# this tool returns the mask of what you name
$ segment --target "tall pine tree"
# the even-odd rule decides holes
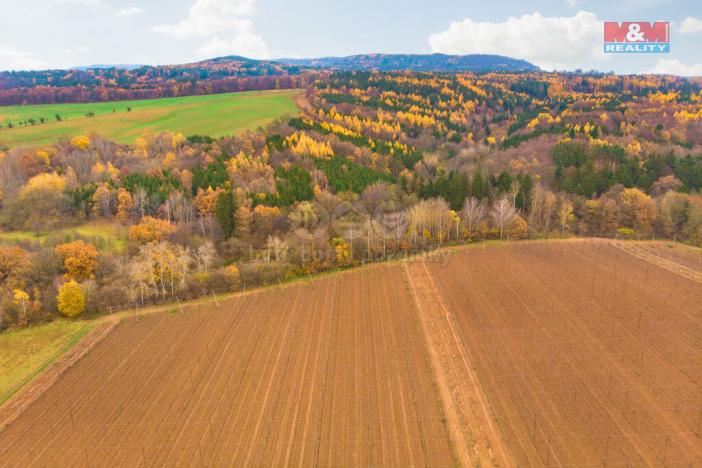
[[[215,216],[219,223],[225,238],[230,238],[236,233],[237,227],[237,220],[238,204],[233,192],[229,187],[218,196],[214,209]]]
[[[504,171],[498,176],[497,182],[497,187],[500,193],[506,193],[510,191],[512,183],[512,178],[508,172]]]
[[[480,200],[484,199],[487,195],[487,189],[485,184],[485,180],[480,172],[476,172],[473,177],[471,188],[471,192],[472,196]]]
[[[448,184],[448,190],[446,194],[446,198],[452,210],[459,211],[462,209],[464,202],[468,195],[469,182],[468,178],[465,174],[454,172],[450,172]]]

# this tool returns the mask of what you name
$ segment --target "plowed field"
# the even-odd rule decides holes
[[[459,249],[444,263],[431,258],[356,270],[312,281],[184,308],[183,312],[153,314],[125,320],[0,433],[0,466],[174,466],[475,466],[696,466],[702,464],[702,284],[671,269],[603,241],[509,243]]]
[[[516,463],[523,466],[557,465],[562,466],[698,466],[702,461],[702,285],[619,250],[604,242],[572,242],[564,243],[523,243],[484,249],[474,248],[455,256],[446,267],[427,262],[437,292],[455,318],[481,384]],[[414,274],[422,265],[413,265],[411,270]]]
[[[144,465],[173,466],[369,466],[445,466],[454,460],[418,323],[399,268],[383,267],[332,276],[313,282],[247,296],[179,314],[152,315],[122,323],[0,435],[0,466]]]

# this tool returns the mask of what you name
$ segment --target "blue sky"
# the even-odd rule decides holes
[[[213,56],[235,54],[258,58],[311,57],[377,52],[394,53],[498,53],[528,60],[546,69],[596,69],[621,73],[659,72],[702,76],[702,2],[675,0],[630,0],[608,1],[569,0],[534,1],[410,0],[362,0],[350,1],[296,0],[0,0],[0,69],[62,67],[102,63],[181,63]],[[663,55],[606,55],[602,53],[603,20],[634,21],[671,21],[671,53]]]

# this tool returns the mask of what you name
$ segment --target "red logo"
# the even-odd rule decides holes
[[[669,43],[669,22],[656,22],[652,23],[646,22],[604,22],[604,42],[607,43]]]

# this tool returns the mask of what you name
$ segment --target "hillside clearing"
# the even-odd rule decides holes
[[[0,245],[5,244],[17,244],[25,242],[35,242],[43,245],[49,242],[69,242],[79,237],[92,242],[99,250],[120,252],[127,247],[128,228],[116,222],[109,222],[97,220],[89,222],[78,226],[56,229],[49,231],[36,232],[30,231],[14,231],[0,232]]]
[[[216,138],[258,128],[281,116],[298,112],[293,100],[296,91],[259,91],[173,98],[81,104],[61,104],[0,107],[0,146],[37,145],[52,143],[60,138],[93,133],[112,139],[120,143],[132,143],[147,130],[158,132],[167,130],[187,135],[206,135]],[[47,122],[19,127],[16,123],[33,118],[38,122],[41,117]],[[6,127],[9,122],[13,122],[14,128]],[[62,121],[56,121],[56,115],[61,115]],[[85,116],[90,112],[95,114],[91,117]]]

